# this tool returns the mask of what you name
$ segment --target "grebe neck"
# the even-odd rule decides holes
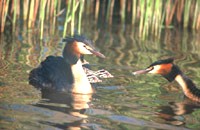
[[[188,77],[183,74],[178,74],[175,78],[175,79],[179,84],[182,88],[185,95],[190,99],[195,101],[200,102],[200,91],[195,85],[192,81],[192,80],[188,78]]]
[[[90,83],[89,82],[87,76],[82,67],[82,64],[80,59],[79,59],[76,64],[72,64],[71,67],[73,77],[74,81],[72,85],[72,90],[70,90],[74,93],[79,93],[86,94],[93,93],[93,90]]]

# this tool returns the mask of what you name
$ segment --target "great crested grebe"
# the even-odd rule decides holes
[[[159,74],[166,78],[169,82],[172,82],[173,80],[177,81],[182,88],[183,92],[184,92],[185,96],[194,101],[200,102],[200,91],[195,85],[192,81],[191,79],[184,75],[184,74],[179,68],[177,65],[173,64],[173,58],[168,58],[170,59],[160,60],[153,63],[148,67],[146,69],[133,72],[134,75],[140,74],[151,73],[155,74]]]
[[[29,75],[29,83],[37,88],[44,89],[49,88],[54,89],[60,91],[69,91],[75,93],[79,93],[86,94],[94,92],[85,72],[82,66],[82,63],[80,58],[82,55],[89,54],[93,54],[102,58],[105,58],[105,56],[96,50],[92,45],[92,41],[83,36],[78,35],[74,35],[74,36],[63,39],[63,42],[66,42],[66,44],[63,51],[63,57],[59,56],[49,56],[36,68],[31,71]]]

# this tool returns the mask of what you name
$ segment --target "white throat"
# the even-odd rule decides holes
[[[70,90],[74,93],[78,93],[85,94],[93,93],[93,91],[91,85],[88,80],[87,76],[82,67],[82,64],[80,58],[77,63],[73,65],[71,65],[72,75],[73,73],[74,83],[72,85],[72,90]]]
[[[175,78],[175,79],[179,84],[182,88],[185,93],[187,90],[187,86],[181,75],[177,75]]]

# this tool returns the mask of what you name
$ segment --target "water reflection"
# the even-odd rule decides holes
[[[190,114],[194,112],[195,110],[200,108],[200,104],[192,101],[186,98],[186,99],[182,100],[184,101],[178,102],[169,102],[168,105],[163,106],[159,106],[159,108],[158,106],[159,112],[156,113],[157,116],[165,120],[165,124],[166,123],[179,126],[180,125],[182,125],[186,123],[186,121],[184,117],[184,115]]]
[[[163,84],[168,84],[165,80],[151,76],[132,77],[129,72],[145,67],[156,60],[168,56],[176,57],[176,62],[184,72],[196,82],[196,84],[200,84],[200,68],[199,64],[200,48],[200,35],[180,30],[163,30],[161,40],[149,38],[145,41],[140,40],[133,34],[136,30],[127,25],[125,30],[122,26],[115,25],[109,30],[104,27],[98,27],[91,25],[91,22],[85,21],[83,31],[85,35],[92,38],[96,45],[107,56],[106,60],[102,60],[94,57],[85,57],[89,62],[94,64],[93,69],[106,68],[116,77],[111,80],[101,83],[102,89],[111,86],[120,86],[121,89],[116,90],[110,89],[106,89],[102,90],[97,88],[97,92],[100,96],[92,100],[92,111],[96,112],[87,114],[87,110],[91,110],[91,103],[92,95],[78,95],[47,92],[42,91],[42,100],[34,107],[30,105],[26,105],[27,109],[21,111],[17,109],[11,110],[7,107],[1,110],[2,118],[6,114],[12,117],[11,119],[15,121],[15,125],[30,128],[30,124],[33,126],[38,126],[38,122],[42,125],[44,129],[50,126],[62,129],[73,128],[91,127],[92,122],[95,127],[103,127],[113,129],[131,129],[138,126],[138,129],[164,129],[162,124],[178,125],[175,129],[184,127],[197,129],[200,128],[199,123],[199,105],[180,99],[183,95],[180,89],[176,88],[177,91],[173,93],[173,90],[166,91],[161,91]],[[38,40],[38,31],[28,32],[22,29],[23,33],[13,35],[9,32],[0,38],[0,75],[1,97],[1,101],[18,103],[17,107],[22,106],[21,102],[28,104],[33,102],[32,99],[37,94],[35,88],[27,84],[28,75],[28,71],[37,66],[48,55],[61,55],[62,50],[62,46],[59,42],[62,36],[57,33],[51,37],[46,30],[45,39],[42,41]],[[8,124],[8,129],[13,122],[1,122],[1,124]],[[56,111],[56,115],[42,116],[46,113],[54,113]],[[133,119],[139,122],[134,125]],[[70,119],[76,116],[77,118],[72,121]],[[111,114],[119,116],[107,116]],[[33,118],[27,124],[30,117]],[[143,120],[145,120],[146,125],[143,124]],[[32,113],[32,109],[37,110]],[[159,128],[156,123],[160,123]],[[67,115],[74,115],[69,117]],[[40,127],[34,129],[40,129]]]
[[[88,121],[86,120],[88,117],[85,113],[86,109],[87,109],[91,106],[89,105],[92,99],[92,94],[79,94],[69,93],[57,92],[50,90],[42,90],[42,98],[43,100],[39,102],[36,106],[50,109],[50,110],[62,112],[73,116],[80,117],[80,120],[73,122],[61,124],[56,124],[52,122],[41,122],[42,124],[46,124],[51,125],[55,127],[69,129],[78,130],[76,129],[81,129],[81,125]]]

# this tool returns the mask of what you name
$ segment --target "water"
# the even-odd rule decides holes
[[[61,55],[63,44],[60,43],[62,34],[58,31],[53,36],[46,31],[44,40],[40,41],[37,30],[30,31],[17,29],[14,34],[7,32],[1,36],[0,51],[0,97],[1,101],[0,106],[0,128],[3,129],[94,129],[147,129],[151,130],[158,129],[176,130],[183,129],[200,129],[200,104],[195,103],[185,98],[181,89],[178,84],[174,82],[170,83],[160,76],[156,75],[144,75],[134,76],[130,73],[136,70],[145,68],[153,62],[159,59],[167,57],[175,57],[175,63],[180,66],[181,70],[197,84],[200,84],[200,64],[199,60],[200,52],[199,53],[200,45],[200,35],[190,32],[178,30],[164,30],[160,40],[150,38],[147,40],[139,40],[129,28],[116,25],[110,29],[98,28],[94,25],[83,24],[83,31],[85,35],[95,41],[95,46],[108,58],[102,59],[92,56],[85,56],[91,65],[93,70],[101,69],[103,68],[107,70],[115,76],[115,78],[109,79],[104,79],[102,83],[99,83],[94,86],[96,93],[92,95],[85,95],[45,92],[41,92],[28,84],[28,73],[49,55]]]

